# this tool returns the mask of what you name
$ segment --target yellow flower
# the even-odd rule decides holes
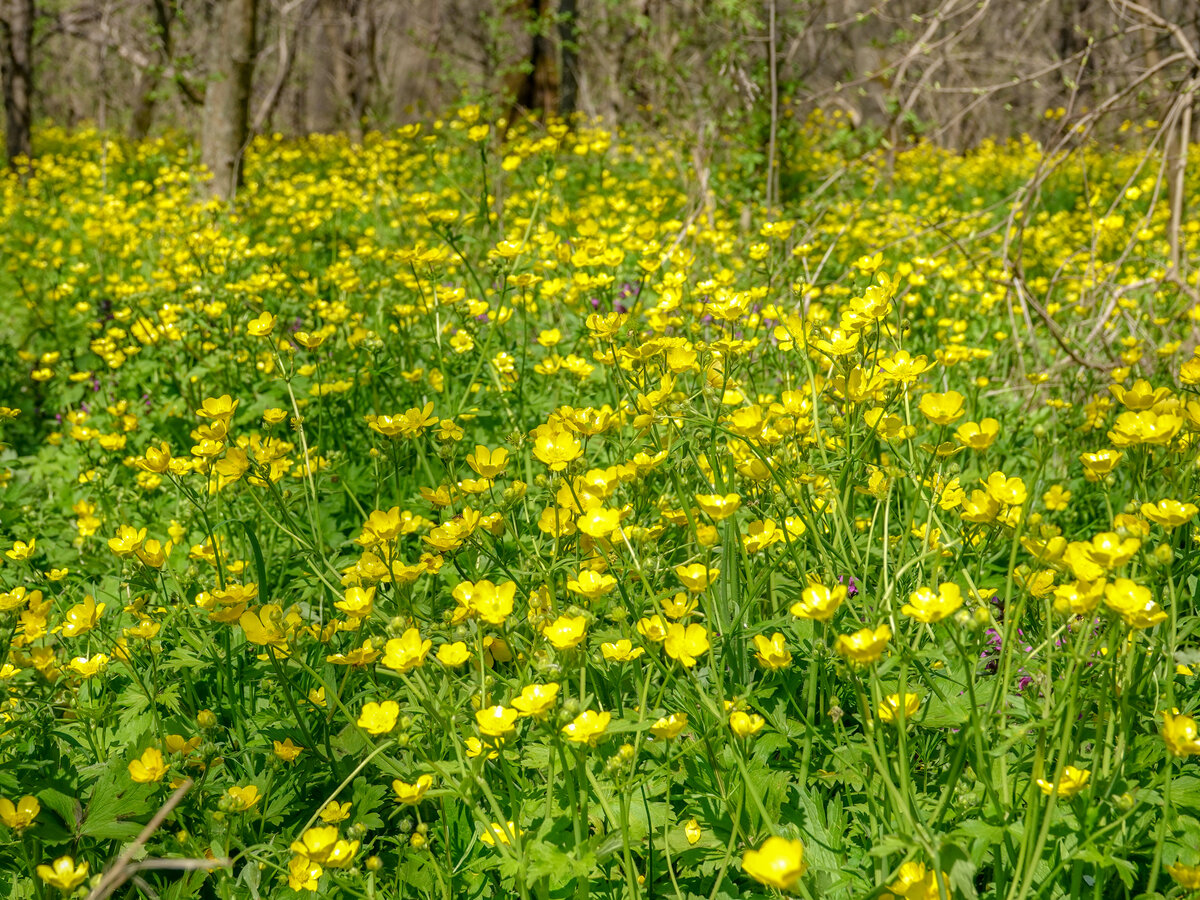
[[[1129,537],[1123,538],[1113,532],[1107,532],[1094,536],[1087,546],[1090,558],[1098,565],[1107,570],[1118,568],[1131,560],[1141,546],[1141,540],[1136,537]]]
[[[888,886],[889,890],[904,900],[940,900],[944,888],[946,892],[946,897],[950,895],[948,876],[943,872],[940,877],[941,887],[939,889],[939,879],[935,872],[919,862],[908,862],[901,865],[896,882]]]
[[[1149,628],[1167,619],[1167,613],[1153,600],[1149,589],[1125,578],[1118,578],[1104,588],[1104,601],[1107,606],[1119,614],[1130,627],[1137,629]]]
[[[475,583],[461,582],[454,588],[452,595],[467,615],[475,615],[490,625],[501,626],[512,612],[516,586],[514,582],[504,582],[498,585],[486,579]]]
[[[746,851],[742,861],[743,870],[758,882],[781,891],[791,891],[806,871],[807,866],[804,859],[804,845],[799,839],[791,840],[774,836],[767,839],[760,848]]]
[[[287,649],[287,636],[282,627],[283,611],[277,604],[267,604],[254,612],[248,611],[241,614],[237,621],[245,633],[247,641],[258,646],[271,646],[281,650]]]
[[[206,398],[203,402],[201,408],[195,411],[199,417],[212,419],[227,426],[237,409],[239,401],[233,399],[227,394],[217,398]]]
[[[586,634],[587,618],[583,616],[569,616],[563,615],[543,627],[542,633],[556,649],[565,650],[573,648],[582,642]]]
[[[238,812],[248,811],[260,801],[260,793],[258,787],[252,784],[245,786],[232,786],[227,789],[227,794],[230,799],[230,806],[233,811]]]
[[[911,384],[932,366],[924,355],[913,358],[906,350],[899,350],[891,358],[885,357],[880,359],[878,363],[888,379],[903,384]]]
[[[188,755],[198,747],[201,741],[201,735],[195,735],[190,738],[186,738],[179,734],[168,734],[165,739],[165,744],[168,751],[172,753],[178,753],[182,755]]]
[[[618,585],[615,577],[588,569],[582,569],[576,579],[567,580],[567,589],[590,600],[598,599],[612,591]]]
[[[121,558],[126,558],[133,555],[135,551],[141,547],[146,538],[147,528],[137,529],[131,526],[122,524],[118,528],[116,535],[107,542],[111,551]]]
[[[661,600],[660,603],[663,615],[670,619],[684,619],[698,608],[698,600],[696,596],[683,592],[678,592],[672,597]]]
[[[902,704],[900,694],[890,694],[885,697],[877,710],[877,715],[880,720],[887,723],[895,722],[899,717],[899,710],[903,708],[906,721],[914,715],[920,707],[921,700],[920,695],[905,693]]]
[[[495,479],[503,473],[507,465],[509,455],[508,450],[501,448],[492,451],[481,445],[477,445],[473,453],[466,457],[466,464],[482,478],[489,479]]]
[[[574,434],[562,428],[548,425],[540,425],[533,433],[533,452],[535,457],[553,471],[563,471],[568,464],[582,455],[582,444]]]
[[[626,662],[640,657],[645,651],[642,647],[634,648],[631,641],[627,639],[621,639],[615,642],[606,642],[601,644],[601,650],[604,660],[612,662]]]
[[[354,618],[364,618],[372,613],[376,590],[375,586],[364,589],[358,585],[348,588],[343,599],[336,602],[334,606]]]
[[[1088,481],[1096,482],[1101,480],[1111,473],[1124,455],[1116,450],[1105,448],[1098,451],[1081,454],[1080,459],[1085,468],[1085,476]]]
[[[19,799],[16,804],[6,798],[0,798],[0,820],[10,829],[19,832],[32,825],[41,811],[40,803],[35,796],[27,795]]]
[[[708,568],[702,564],[696,564],[676,566],[674,571],[685,588],[694,593],[700,593],[707,589],[720,575],[720,568]]]
[[[330,825],[335,825],[349,818],[351,807],[351,801],[340,803],[336,800],[329,800],[320,811],[320,817],[323,822]]]
[[[569,742],[586,743],[593,746],[606,731],[611,720],[611,714],[607,712],[598,712],[587,710],[578,715],[572,722],[562,728],[562,732]]]
[[[338,829],[334,826],[317,826],[306,830],[301,836],[300,840],[293,842],[289,847],[294,852],[320,864],[324,864],[330,856],[338,842]]]
[[[1059,485],[1052,485],[1043,495],[1043,500],[1048,510],[1055,511],[1061,511],[1068,508],[1072,495],[1071,491],[1065,489]]]
[[[465,742],[466,746],[466,754],[468,758],[476,758],[483,754],[485,750],[485,744],[477,737],[472,736],[466,738]],[[494,747],[503,743],[503,738],[495,738],[493,744],[493,748],[488,750],[487,755],[487,759],[497,759],[500,753]]]
[[[585,510],[575,521],[575,526],[586,535],[595,539],[606,539],[612,536],[620,528],[620,511],[602,506],[595,506]],[[554,512],[549,509],[545,512]]]
[[[1082,615],[1090,612],[1095,609],[1103,595],[1106,584],[1103,577],[1096,581],[1078,581],[1070,582],[1057,586],[1054,590],[1054,610],[1062,615]]]
[[[650,731],[654,737],[665,740],[673,739],[688,727],[688,717],[686,713],[673,713],[668,716],[660,718],[651,726]]]
[[[368,638],[362,645],[347,652],[331,654],[326,656],[326,661],[338,665],[345,665],[358,667],[365,666],[377,660],[380,655],[380,651],[374,649],[372,645],[372,639]]]
[[[927,393],[922,396],[918,405],[920,412],[933,423],[937,425],[949,425],[963,415],[965,399],[961,393],[952,390],[945,393]]]
[[[1195,504],[1169,499],[1164,499],[1155,504],[1147,503],[1142,504],[1141,509],[1142,515],[1151,521],[1169,530],[1176,528],[1190,521],[1198,513],[1198,508]]]
[[[520,711],[514,708],[507,708],[501,705],[497,705],[475,711],[475,718],[480,731],[484,735],[488,737],[502,737],[514,731],[516,719],[520,716]]]
[[[455,668],[467,662],[472,655],[465,642],[459,641],[440,645],[436,654],[438,661],[449,668]]]
[[[785,636],[777,631],[769,639],[762,635],[756,635],[753,639],[757,649],[756,658],[761,666],[767,669],[779,669],[788,667],[792,661],[792,655],[787,646]]]
[[[276,317],[269,312],[264,310],[261,314],[248,322],[246,326],[247,333],[253,336],[262,337],[268,336],[274,328],[276,323]]]
[[[685,626],[680,623],[671,623],[667,629],[664,647],[668,656],[681,662],[685,667],[690,668],[696,664],[696,658],[709,651],[710,643],[706,629],[702,625],[694,623]]]
[[[414,805],[420,802],[433,783],[433,777],[428,774],[422,774],[412,785],[396,778],[391,784],[396,795],[396,801],[404,805]]]
[[[314,891],[318,888],[319,880],[323,873],[323,868],[303,854],[297,854],[289,861],[288,872],[288,883],[290,888],[295,891],[305,890]]]
[[[1171,712],[1163,712],[1164,722],[1161,733],[1169,751],[1174,756],[1181,757],[1200,754],[1200,737],[1195,719],[1189,715],[1180,715],[1176,709]]]
[[[637,629],[639,633],[648,640],[656,643],[660,643],[666,639],[668,626],[661,616],[656,614],[651,616],[640,619],[637,624]]]
[[[512,700],[512,706],[518,710],[522,716],[543,717],[555,703],[560,686],[556,683],[552,682],[548,684],[533,684],[523,687],[521,694]]]
[[[161,751],[152,747],[145,749],[140,758],[132,761],[128,765],[128,771],[133,781],[140,783],[152,783],[161,781],[166,774],[169,767],[164,761]]]
[[[418,628],[408,628],[401,637],[388,640],[384,647],[383,665],[398,672],[404,673],[422,665],[432,645],[430,638],[422,640]]]
[[[70,855],[56,858],[51,865],[38,865],[36,871],[40,879],[47,884],[65,893],[69,893],[86,880],[89,873],[89,864],[85,861],[76,866],[74,860]]]
[[[702,836],[702,830],[697,820],[693,817],[684,826],[685,835],[688,841],[689,845],[694,845],[699,842]]]
[[[1009,478],[999,471],[994,471],[983,483],[989,496],[998,503],[1010,506],[1022,506],[1027,498],[1027,490],[1022,479],[1015,477]]]
[[[909,602],[900,608],[902,613],[926,624],[938,622],[950,616],[962,606],[963,601],[960,588],[955,583],[942,583],[936,594],[929,588],[923,587],[910,594]]]
[[[847,591],[846,585],[838,585],[831,589],[821,584],[811,584],[802,591],[800,600],[791,606],[790,613],[798,618],[811,619],[829,623],[840,604],[846,599]]]
[[[33,554],[36,548],[36,540],[32,539],[27,542],[19,540],[15,541],[11,549],[4,554],[10,559],[17,561],[21,561],[28,560]],[[68,856],[62,859],[70,859]]]
[[[1167,867],[1167,871],[1175,882],[1185,889],[1194,890],[1200,889],[1200,866],[1190,866],[1175,862]]]
[[[1091,770],[1081,769],[1068,765],[1064,769],[1061,777],[1056,784],[1043,779],[1037,779],[1037,783],[1043,794],[1048,796],[1055,795],[1068,799],[1079,793],[1087,784],[1090,778]]]
[[[740,508],[741,502],[740,496],[736,492],[723,495],[716,494],[708,495],[695,494],[695,498],[701,509],[715,521],[720,521],[732,515]]]
[[[381,735],[390,732],[396,725],[399,715],[399,704],[394,701],[388,700],[381,703],[372,701],[365,704],[358,720],[357,725],[373,735]]]
[[[875,629],[865,628],[848,635],[839,635],[835,642],[835,649],[849,660],[860,665],[865,665],[875,662],[880,658],[892,635],[890,627],[885,623]]]
[[[993,418],[986,418],[978,422],[970,421],[964,423],[958,427],[954,435],[955,439],[967,448],[978,451],[986,450],[994,441],[998,435],[999,427],[999,421]]]
[[[144,457],[137,459],[135,463],[137,467],[143,471],[161,474],[166,473],[170,467],[171,453],[169,445],[163,441],[159,447],[149,446],[145,452]]]
[[[1162,445],[1169,444],[1182,427],[1184,419],[1172,413],[1158,413],[1148,410],[1122,412],[1117,418],[1108,436],[1113,445],[1119,448],[1141,444]]]
[[[90,678],[97,674],[104,669],[109,661],[109,657],[102,653],[87,657],[80,656],[72,658],[68,665],[71,670],[83,678]]]
[[[513,821],[509,821],[503,826],[498,823],[491,823],[480,835],[480,842],[492,847],[498,843],[506,845],[510,845],[510,837],[525,833],[515,827]]]
[[[300,754],[305,749],[301,746],[294,744],[290,737],[283,742],[277,740],[273,741],[273,752],[276,757],[285,762],[292,763]]]
[[[348,867],[356,855],[360,845],[359,840],[348,841],[339,839],[329,853],[323,864],[331,868],[344,868]]]
[[[729,721],[730,728],[738,737],[747,738],[758,734],[765,725],[765,718],[755,713],[750,713],[740,710],[736,710],[730,714]]]

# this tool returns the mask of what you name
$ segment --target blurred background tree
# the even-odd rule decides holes
[[[813,109],[840,113],[844,151],[902,147],[919,135],[956,148],[1027,132],[1048,142],[1067,134],[1119,139],[1122,121],[1172,118],[1192,136],[1200,59],[1200,3],[1191,0],[558,0],[0,0],[0,30],[8,156],[29,155],[31,121],[71,126],[93,121],[136,137],[173,127],[204,134],[205,159],[224,170],[216,182],[224,194],[236,183],[236,154],[254,132],[362,134],[439,111],[462,98],[481,104],[492,117],[581,113],[685,135],[694,143],[693,163],[702,172],[713,153],[736,152],[743,163],[766,174],[763,200],[774,201],[790,189],[778,162],[788,154],[788,137]]]

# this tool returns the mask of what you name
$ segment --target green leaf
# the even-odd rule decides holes
[[[119,757],[111,761],[95,785],[79,833],[85,836],[103,839],[128,840],[137,837],[152,813],[155,786],[133,783],[123,762]]]

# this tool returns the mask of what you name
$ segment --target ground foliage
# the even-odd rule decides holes
[[[693,171],[687,146],[590,124],[496,130],[470,110],[352,143],[343,138],[257,139],[234,208],[204,201],[190,146],[175,138],[132,144],[88,132],[43,132],[33,169],[3,182],[0,456],[0,685],[0,892],[18,899],[84,892],[125,853],[118,895],[417,897],[902,897],[1181,896],[1200,883],[1195,599],[1200,360],[1192,357],[1196,281],[1167,266],[1173,240],[1195,259],[1198,228],[1171,236],[1155,150],[1084,146],[1050,159],[1029,139],[955,154],[929,146],[848,156],[851,132],[838,120],[789,123],[781,153],[788,208],[761,209],[752,164]]]

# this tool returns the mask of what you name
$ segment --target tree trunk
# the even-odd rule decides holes
[[[3,43],[3,88],[5,112],[7,161],[11,167],[19,157],[32,157],[31,128],[31,102],[33,87],[32,41],[35,15],[35,0],[7,0],[4,9],[5,14],[0,23],[0,39]]]
[[[552,44],[548,35],[549,22],[547,16],[549,9],[549,0],[529,0],[529,11],[532,15],[533,31],[529,70],[524,79],[517,97],[517,105],[529,111],[539,110],[545,115],[552,115],[557,109],[557,78]]]
[[[577,0],[559,0],[559,39],[561,50],[561,87],[559,101],[559,110],[562,115],[568,117],[577,110],[579,90]]]
[[[248,139],[248,110],[254,64],[257,0],[219,0],[212,23],[210,50],[209,82],[205,95],[202,135],[202,162],[214,173],[210,188],[214,194],[226,199],[232,198],[241,182],[243,153]]]
[[[310,33],[311,39],[311,69],[306,87],[306,130],[311,133],[330,134],[338,129],[338,109],[341,98],[338,92],[338,78],[339,61],[342,51],[341,22],[341,11],[336,0],[319,0],[313,29]]]

